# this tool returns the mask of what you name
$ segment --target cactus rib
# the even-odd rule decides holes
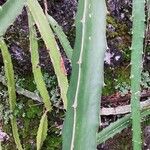
[[[73,123],[72,139],[71,144],[71,148],[69,149],[73,150],[74,148],[75,133],[76,131],[75,132],[76,128],[76,124],[77,110],[78,102],[77,98],[78,100],[79,89],[81,77],[81,69],[83,53],[84,42],[85,34],[85,23],[88,11],[87,13],[87,0],[85,0],[84,5],[83,17],[81,21],[82,25],[82,33],[81,37],[82,35],[81,42],[81,48],[78,63],[77,61],[79,69],[78,73],[78,77],[76,90],[75,95],[73,106],[72,106],[74,110]]]

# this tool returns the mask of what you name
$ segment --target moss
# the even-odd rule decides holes
[[[37,105],[33,101],[21,96],[18,100],[18,106],[20,105],[24,106],[21,108],[15,107],[17,108],[15,109],[20,111],[16,111],[15,115],[17,116],[18,120],[19,133],[21,140],[22,143],[26,150],[36,149],[36,137],[40,119],[41,119],[42,114],[43,110],[43,106],[42,105],[38,105],[38,108]],[[58,111],[56,108],[52,113],[48,114],[49,125],[48,135],[44,143],[43,148],[43,149],[48,150],[58,150],[60,149],[62,140],[60,134],[60,129],[56,127],[58,126],[56,125],[59,121],[59,123],[62,123],[61,118],[63,117],[64,113],[61,111],[58,112]],[[8,142],[4,143],[3,148],[9,150],[13,149],[15,150],[16,148],[14,141],[12,136],[10,136],[10,138]],[[10,124],[8,124],[4,126],[4,130],[10,135],[12,135],[12,133]]]
[[[27,98],[21,95],[17,95],[17,104],[14,115],[16,116],[18,121],[19,133],[21,141],[26,150],[36,149],[36,137],[39,124],[44,108],[42,104],[35,103],[34,101]],[[64,116],[64,112],[60,110],[58,109],[60,108],[54,108],[52,112],[48,114],[48,117],[49,127],[47,139],[46,139],[44,148],[47,149],[54,150],[58,150],[61,144],[60,130],[57,126],[57,121],[59,125],[62,125],[62,119]],[[26,75],[24,76],[18,76],[17,79],[17,83],[18,85],[31,91],[35,91],[36,87],[32,80],[34,80],[33,75]],[[43,72],[45,81],[49,90],[50,91],[56,89],[57,85],[57,80],[55,76],[49,76],[49,74],[44,73]],[[8,142],[4,143],[3,148],[8,149],[6,150],[12,149],[16,150],[16,147],[12,136],[10,136],[10,138]],[[10,123],[7,124],[3,126],[3,128],[9,135],[13,135],[12,134]],[[6,104],[7,100],[4,100],[5,111],[9,110],[8,103]],[[56,101],[60,100],[59,99],[59,95],[57,98],[56,96]],[[54,96],[54,92],[53,95],[51,92],[51,96]]]
[[[105,68],[104,77],[104,81],[105,85],[103,89],[103,95],[107,96],[112,94],[116,92],[116,91],[115,87],[119,84],[125,82],[128,84],[130,84],[130,68],[120,67],[116,67],[118,68],[109,69],[111,68]]]
[[[15,77],[18,79],[16,79],[17,83],[16,84],[21,87],[30,91],[34,92],[36,90],[36,86],[34,82],[34,78],[33,74],[29,74],[31,75],[22,76],[24,75],[20,76]]]
[[[112,26],[113,27],[113,31],[109,31],[109,29],[107,29],[107,33],[108,45],[111,45],[110,49],[114,50],[112,49],[114,48],[122,52],[123,54],[123,56],[124,60],[122,61],[129,63],[130,59],[131,52],[129,48],[130,48],[131,42],[131,36],[130,29],[129,29],[127,24],[124,22],[119,21],[110,15],[108,15],[107,18],[107,24]]]
[[[43,148],[45,150],[61,150],[62,148],[61,147],[62,143],[62,139],[60,135],[59,136],[55,136],[54,133],[52,134],[47,136],[47,138],[44,143]]]

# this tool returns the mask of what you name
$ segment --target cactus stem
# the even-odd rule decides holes
[[[71,149],[69,150],[73,150],[74,148],[75,133],[76,131],[76,119],[77,113],[76,109],[78,105],[77,100],[78,98],[79,88],[81,76],[81,69],[82,57],[84,48],[84,44],[85,30],[86,12],[87,14],[87,0],[85,0],[84,6],[83,17],[81,21],[83,29],[82,32],[81,47],[81,49],[78,63],[79,67],[78,78],[76,91],[74,101],[73,108],[74,108],[73,127],[72,137],[71,144]],[[89,3],[89,7],[91,7],[90,5]]]
[[[92,14],[89,14],[89,18],[93,17],[92,16]]]
[[[106,37],[105,33],[106,29],[106,7],[105,0],[100,1],[96,0],[97,1],[87,0],[79,0],[79,7],[77,15],[76,24],[77,29],[76,34],[75,51],[73,54],[72,65],[73,63],[73,71],[70,86],[68,92],[68,100],[69,102],[66,117],[64,124],[63,137],[63,150],[85,149],[89,149],[91,150],[96,149],[96,135],[98,127],[99,121],[99,89],[101,89],[103,80],[99,80],[99,74],[103,79],[103,62],[104,58],[103,58],[105,50],[106,42]],[[100,67],[95,68],[91,67],[96,63],[99,62],[99,55],[101,59]],[[95,88],[93,93],[87,91],[93,90],[93,86]],[[94,118],[91,123],[91,117]],[[103,42],[98,42],[99,39]]]
[[[89,40],[91,40],[91,37],[89,35]]]
[[[91,8],[91,4],[89,4],[89,10]]]

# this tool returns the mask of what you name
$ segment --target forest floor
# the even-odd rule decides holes
[[[118,1],[108,0],[107,4],[109,13],[107,17],[107,39],[108,47],[105,56],[104,81],[105,85],[103,89],[103,94],[101,103],[101,107],[107,108],[128,105],[130,104],[130,61],[131,53],[130,49],[131,41],[131,10],[132,12],[131,0]],[[27,21],[27,15],[25,9],[15,22],[8,30],[5,37],[13,60],[16,78],[16,82],[17,86],[32,92],[39,93],[36,89],[31,68],[31,64],[29,50],[29,42],[28,35],[29,33]],[[57,80],[53,70],[53,67],[49,58],[42,40],[39,43],[40,62],[43,72],[45,81],[50,95],[52,99],[54,107],[53,111],[48,115],[49,123],[48,138],[44,143],[43,150],[61,150],[61,131],[65,112],[60,101],[59,88],[57,84]],[[27,150],[35,149],[35,139],[38,126],[43,110],[42,104],[24,96],[18,94],[17,97],[16,115],[18,118],[19,129],[23,145],[25,145]],[[51,14],[63,28],[73,48],[75,38],[75,31],[74,22],[77,5],[76,0],[59,0],[55,1],[48,1],[49,14]],[[13,138],[12,140],[11,129],[9,123],[9,119],[11,116],[11,112],[9,111],[7,99],[8,97],[6,87],[2,84],[0,84],[0,100],[1,98],[0,107],[4,108],[0,110],[0,127],[7,132],[9,136],[9,140],[4,141],[3,145],[6,150],[15,149]],[[150,98],[150,50],[149,41],[150,35],[147,29],[145,36],[145,54],[143,58],[144,63],[141,86],[142,88],[141,101],[144,101]],[[132,146],[131,137],[131,129],[129,128],[124,130],[113,138],[98,146],[98,150],[130,150]],[[143,147],[144,150],[150,149],[150,121],[148,117],[143,123],[143,140],[145,144]],[[101,129],[107,126],[111,123],[122,117],[124,114],[112,114],[107,116],[105,115],[102,116],[102,123],[100,129]],[[65,62],[65,66],[68,71],[68,78],[71,76],[71,66],[62,48],[60,48]],[[3,62],[0,54],[0,75],[3,75]],[[0,6],[6,1],[4,0],[0,0]],[[50,145],[50,149],[45,145]],[[41,4],[43,6],[42,1]]]

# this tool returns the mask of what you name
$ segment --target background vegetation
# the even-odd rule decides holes
[[[107,14],[105,4],[98,1],[92,1],[92,8],[87,8],[84,6],[91,3],[91,1],[79,1],[78,15],[76,22],[76,35],[75,32],[75,16],[77,9],[77,1],[73,0],[63,0],[65,1],[56,0],[50,1],[24,0],[18,2],[17,0],[9,1],[1,0],[0,19],[0,30],[1,40],[0,47],[1,49],[0,56],[0,137],[1,145],[3,149],[34,149],[57,150],[62,149],[62,130],[65,114],[65,109],[67,106],[67,94],[68,85],[70,85],[68,96],[69,101],[67,115],[73,117],[72,100],[70,97],[74,95],[76,86],[78,79],[78,68],[76,63],[81,53],[79,51],[73,54],[73,59],[71,59],[74,46],[79,50],[82,43],[82,36],[85,41],[89,40],[90,34],[100,31],[105,27],[105,23],[100,25],[93,20],[82,26],[79,22],[84,15],[84,11],[89,12],[85,15],[85,19],[90,13],[90,11],[94,11],[94,15],[98,21],[105,21],[103,17]],[[84,90],[88,84],[92,88],[93,83],[97,84],[101,82],[104,74],[104,85],[102,90],[101,105],[99,107],[100,99],[100,95],[90,101],[95,103],[97,107],[88,107],[86,102],[79,105],[77,128],[82,127],[75,136],[76,149],[84,149],[87,147],[94,150],[98,144],[97,149],[110,150],[132,149],[132,143],[134,149],[147,149],[150,147],[149,143],[149,92],[150,85],[149,68],[150,57],[149,36],[149,2],[139,1],[134,0],[132,4],[130,0],[118,1],[110,0],[106,2],[108,14],[106,19],[107,23],[106,29],[107,45],[107,49],[105,53],[105,57],[101,54],[101,70],[96,70],[100,65],[97,63],[100,58],[97,51],[92,54],[83,51],[83,65],[87,69],[83,70],[83,77],[80,83],[79,97],[83,99],[82,94],[86,93],[85,96],[90,97]],[[64,150],[70,149],[68,140],[71,140],[71,135],[73,126],[72,120],[67,119],[63,137],[63,142]],[[85,133],[93,130],[93,136],[97,132],[97,127],[94,128],[90,123],[96,124],[101,132],[97,133],[97,144],[95,136],[91,140],[92,132],[88,138]],[[85,47],[86,51],[90,48],[90,44],[103,43],[101,37],[98,37]],[[97,76],[91,78],[87,76],[90,71],[98,73]],[[93,115],[93,110],[97,111],[96,119],[91,119]],[[88,32],[85,32],[87,36],[80,32],[88,27]],[[130,115],[129,111],[130,98],[131,100],[132,110]],[[100,108],[101,121],[98,122],[99,114],[98,116],[99,108]],[[131,124],[133,124],[133,138],[132,140]],[[102,9],[104,14],[98,14],[100,8]],[[92,141],[96,143],[90,147],[91,143],[87,141]],[[74,73],[70,80],[71,72],[72,68]],[[97,86],[99,92],[102,86]],[[142,111],[140,111],[140,103],[142,106]],[[80,142],[85,142],[82,147]],[[103,60],[104,62],[104,73],[103,71]],[[71,131],[68,134],[65,130]],[[91,25],[96,30],[92,30]],[[75,36],[77,39],[75,44]],[[94,56],[94,60],[90,59]],[[89,123],[85,122],[89,119]],[[79,141],[79,137],[83,137]],[[96,79],[101,77],[101,80]]]

